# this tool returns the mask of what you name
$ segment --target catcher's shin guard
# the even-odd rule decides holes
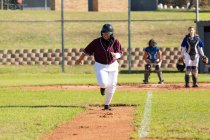
[[[151,65],[147,64],[145,66],[144,78],[143,82],[145,83],[143,84],[147,84],[149,79],[150,73]]]
[[[162,77],[162,71],[159,65],[156,65],[155,69],[157,73],[159,80],[159,82],[157,83],[162,84],[164,81]]]
[[[192,77],[193,83],[193,87],[198,87],[197,80],[198,74],[198,70],[196,66],[192,66]]]
[[[144,84],[147,84],[149,79],[150,73],[149,71],[145,71],[144,76],[144,81],[143,79]]]
[[[192,75],[193,85],[193,87],[198,87],[197,78],[196,76]]]
[[[158,71],[157,73],[159,80],[159,84],[162,84],[164,81],[162,77],[162,71]]]
[[[190,75],[185,75],[185,86],[186,88],[191,87],[189,85],[190,79]]]

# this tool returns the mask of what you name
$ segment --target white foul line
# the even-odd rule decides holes
[[[144,137],[148,136],[150,129],[150,117],[152,105],[152,99],[151,101],[152,95],[152,91],[150,91],[152,90],[148,91],[148,94],[145,106],[144,113],[144,117],[141,123],[141,127],[139,131],[138,135],[140,138],[144,138]],[[153,88],[157,86],[156,84],[152,86]]]

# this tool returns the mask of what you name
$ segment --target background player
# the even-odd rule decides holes
[[[150,75],[151,67],[155,66],[155,72],[156,70],[159,80],[158,84],[163,84],[164,81],[162,77],[162,72],[161,68],[162,56],[161,52],[158,46],[156,46],[157,44],[155,40],[154,39],[150,39],[152,40],[149,40],[148,45],[144,50],[143,58],[146,63],[145,65],[144,80],[143,79],[144,84],[148,84],[148,80]]]
[[[83,53],[80,57],[76,62],[76,64],[82,64],[82,61],[86,55],[94,55],[95,62],[94,67],[98,84],[100,88],[101,95],[105,95],[106,92],[106,96],[104,108],[106,110],[111,110],[110,105],[113,95],[116,89],[117,82],[118,72],[119,63],[117,61],[122,55],[122,48],[120,42],[114,37],[113,32],[113,28],[111,24],[104,24],[101,30],[101,37],[95,39],[84,49]]]
[[[195,34],[195,28],[193,27],[189,27],[188,30],[189,34],[186,35],[183,40],[181,44],[181,56],[184,60],[185,59],[186,70],[185,75],[185,87],[187,88],[191,86],[189,85],[190,79],[190,75],[192,72],[193,87],[198,87],[198,79],[197,81],[198,75],[198,70],[199,56],[201,56],[201,58],[204,63],[208,63],[208,58],[205,56],[202,47],[203,49],[204,45],[203,43],[197,34]]]

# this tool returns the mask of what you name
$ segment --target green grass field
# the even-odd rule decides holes
[[[140,47],[145,47],[149,39],[153,38],[157,40],[159,47],[179,47],[183,37],[184,37],[187,32],[187,28],[190,26],[195,26],[194,22],[196,17],[195,12],[191,11],[172,12],[168,11],[159,11],[155,12],[131,12],[131,20],[188,20],[190,21],[165,21],[157,22],[153,21],[147,22],[131,22],[131,48]],[[34,49],[43,48],[61,48],[61,24],[58,22],[0,22],[0,28],[5,30],[0,30],[0,45],[1,43],[0,49],[27,49],[36,48]],[[107,22],[65,22],[65,48],[84,48],[91,41],[99,36],[102,25]],[[60,11],[0,11],[0,20],[60,20]],[[65,20],[127,20],[127,12],[115,12],[111,14],[107,12],[85,12],[87,13],[79,12],[69,12],[65,11]],[[119,40],[124,48],[128,48],[128,35],[127,22],[113,22],[113,27],[114,25],[116,35]],[[210,12],[201,12],[200,15],[200,20],[210,20],[209,16],[208,16]]]
[[[93,68],[92,66],[69,66],[65,67],[65,73],[61,73],[61,66],[0,66],[0,140],[35,140],[76,116],[85,110],[85,106],[92,104],[103,104],[104,98],[99,95],[98,91],[72,91],[42,90],[38,91],[34,90],[23,90],[13,87],[28,86],[69,85],[96,85],[96,80]],[[153,89],[152,100],[151,117],[150,132],[148,137],[155,138],[183,138],[201,140],[210,140],[210,125],[209,121],[210,111],[210,106],[209,102],[210,98],[209,90],[190,90],[184,91],[168,90],[158,91]],[[150,38],[156,39],[160,47],[178,47],[187,30],[187,26],[194,26],[195,13],[191,11],[172,12],[168,11],[158,11],[156,12],[132,12],[131,17],[134,20],[153,20],[188,19],[189,21],[179,22],[170,21],[152,22],[133,22],[131,26],[132,37],[131,35],[131,43],[132,47],[144,47]],[[8,49],[57,48],[61,48],[60,29],[60,22],[51,22],[47,23],[41,22],[0,22],[0,35],[0,50]],[[94,38],[99,36],[101,27],[104,22],[94,23],[73,23],[67,22],[65,25],[65,48],[83,48]],[[131,136],[137,138],[143,116],[145,104],[147,98],[148,90],[136,91],[127,91],[117,90],[112,102],[115,105],[119,104],[136,105],[133,123],[136,131]],[[0,11],[0,20],[60,20],[60,11]],[[65,20],[78,20],[82,19],[87,20],[102,20],[127,19],[127,13],[99,13],[95,12],[83,13],[77,13],[65,12]],[[129,74],[125,69],[121,69],[118,80],[118,84],[138,83],[142,83],[143,77],[142,69],[138,69]],[[114,22],[113,24],[117,36],[122,43],[123,47],[127,49],[127,23],[123,22]],[[164,80],[169,83],[184,83],[184,73],[178,73],[174,70],[168,71],[163,72]],[[210,78],[209,74],[199,74],[199,82],[210,82]],[[200,14],[200,20],[210,20],[208,11]],[[150,83],[157,83],[158,79],[155,73],[152,73]]]
[[[96,85],[96,79],[92,67],[88,66],[72,67],[66,67],[66,73],[60,73],[60,67],[48,66],[43,67],[35,66],[25,66],[15,67],[1,66],[0,71],[0,122],[0,139],[18,139],[22,140],[27,139],[33,140],[38,139],[45,134],[51,131],[61,124],[64,123],[74,117],[79,113],[85,110],[85,106],[92,104],[103,104],[104,98],[99,95],[98,91],[80,91],[70,90],[66,91],[62,90],[42,90],[38,91],[34,90],[23,90],[12,87],[15,86],[64,85],[89,84]],[[206,140],[210,139],[209,131],[210,125],[209,121],[210,109],[209,111],[210,105],[209,103],[210,95],[208,90],[195,91],[191,90],[179,91],[173,90],[167,91],[159,91],[153,90],[151,114],[150,134],[147,136],[153,138],[185,138],[202,140]],[[136,108],[133,122],[136,132],[131,134],[132,137],[137,138],[143,116],[144,109],[147,96],[148,90],[136,91],[127,91],[117,90],[112,102],[113,105],[117,104],[136,105]],[[120,73],[119,75],[119,83],[141,83],[143,79],[143,72],[130,74]],[[164,73],[164,78],[166,82],[183,82],[184,73],[177,73]],[[199,82],[210,82],[210,77],[206,74],[199,74]],[[157,83],[157,75],[152,73],[151,78],[151,83]]]

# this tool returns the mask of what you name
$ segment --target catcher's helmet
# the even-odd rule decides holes
[[[150,39],[148,43],[148,45],[151,47],[155,47],[153,46],[157,45],[157,42],[153,39]]]
[[[110,33],[108,34],[113,35],[113,32],[114,30],[111,24],[104,24],[101,30],[101,34],[104,33]]]

